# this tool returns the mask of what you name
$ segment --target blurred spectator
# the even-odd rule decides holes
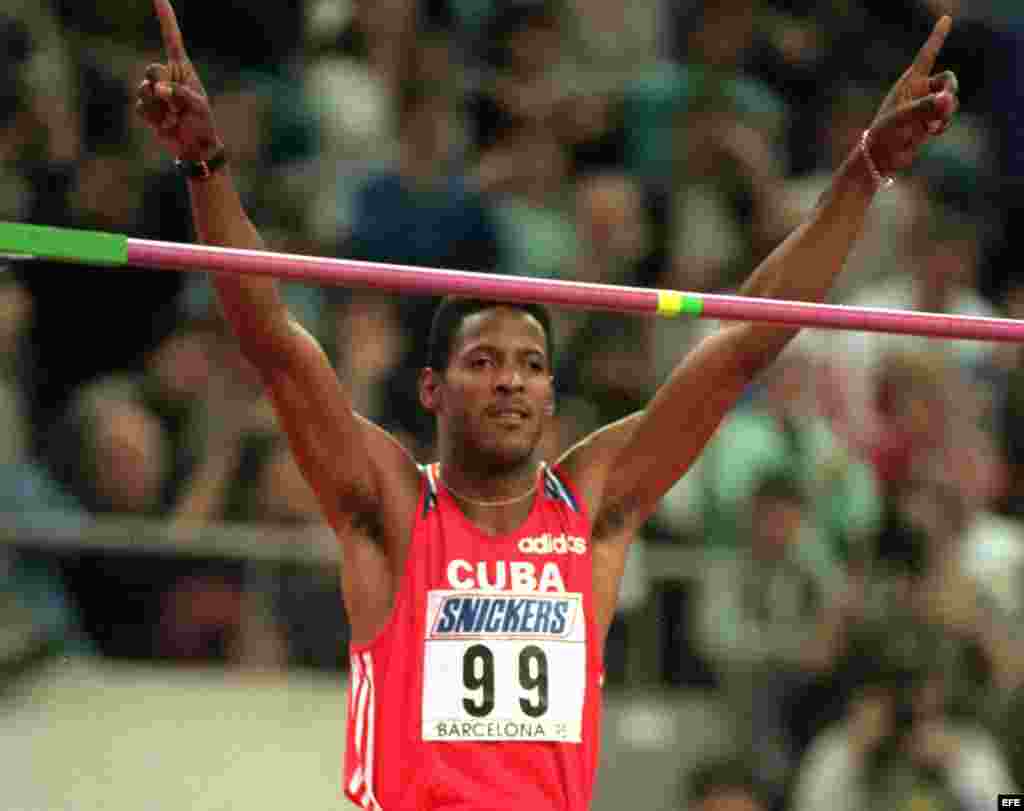
[[[28,403],[33,367],[31,348],[27,341],[33,317],[33,300],[23,284],[0,263],[0,465],[16,464],[25,461],[34,450],[32,440],[32,428],[29,418]]]
[[[345,16],[345,4],[322,1],[307,5],[307,63],[303,71],[306,95],[321,124],[322,134],[322,167],[319,193],[312,196],[308,212],[310,229],[324,245],[337,245],[339,232],[350,224],[352,214],[348,209],[345,187],[373,167],[393,160],[397,151],[397,128],[393,100],[405,66],[405,46],[410,40],[409,21],[405,13],[389,12],[391,3],[356,0],[349,5]]]
[[[882,491],[874,471],[841,436],[837,435],[817,412],[812,361],[798,342],[779,358],[760,383],[757,392],[729,416],[692,470],[667,496],[660,513],[663,520],[685,532],[697,516],[705,542],[712,547],[732,548],[745,522],[745,507],[757,481],[766,474],[783,472],[798,479],[809,501],[808,517],[816,535],[804,547],[804,553],[816,561],[819,574],[827,577],[837,564],[854,556],[879,527],[882,514]]]
[[[885,277],[859,290],[843,302],[850,305],[988,317],[995,316],[994,308],[979,295],[976,286],[982,243],[978,223],[933,206],[921,212],[911,235],[909,273]],[[901,335],[849,331],[836,333],[821,343],[827,349],[829,361],[842,385],[842,395],[848,430],[856,440],[871,436],[875,398],[887,392],[875,390],[873,383],[882,368],[881,360],[891,351],[901,349],[932,351],[945,354],[963,368],[979,365],[992,350],[992,344],[978,341],[938,342],[930,339]]]
[[[346,251],[354,258],[438,267],[484,270],[495,266],[498,257],[495,232],[487,209],[457,167],[458,121],[451,93],[446,88],[411,79],[402,85],[398,101],[401,144],[398,163],[392,170],[372,173],[356,192],[354,216]]]
[[[404,0],[377,3],[364,0],[353,0],[349,3],[313,2],[306,7],[306,57],[311,60],[303,72],[311,85],[335,91],[330,101],[324,100],[324,109],[331,110],[332,123],[357,138],[351,143],[373,151],[374,145],[364,140],[372,134],[370,129],[360,132],[359,128],[373,122],[372,129],[384,135],[391,131],[387,124],[391,118],[390,99],[400,79],[406,54],[402,52],[410,41],[415,21],[415,3]]]
[[[1017,790],[998,740],[984,728],[950,714],[945,673],[928,655],[928,638],[907,627],[888,625],[880,627],[864,640],[863,659],[859,659],[853,677],[857,685],[842,722],[825,730],[813,743],[799,769],[792,806],[795,811],[874,808],[903,809],[980,809],[990,805],[995,794]]]
[[[947,474],[934,472],[924,475],[903,492],[897,505],[898,519],[912,529],[902,555],[895,548],[886,548],[887,536],[881,536],[882,554],[911,575],[908,595],[910,609],[918,620],[939,629],[944,637],[943,652],[952,697],[983,712],[998,704],[1002,697],[1019,686],[1024,678],[1024,647],[1014,627],[1015,620],[998,601],[994,590],[988,592],[973,576],[967,565],[970,559],[966,546],[978,506]],[[905,611],[905,607],[889,606],[889,611]],[[875,608],[883,608],[884,600],[875,600]]]
[[[335,308],[334,353],[341,378],[345,381],[353,401],[353,410],[366,415],[380,413],[385,409],[381,399],[383,395],[383,383],[393,374],[394,370],[408,350],[408,337],[397,319],[397,309],[391,296],[369,292],[352,292]],[[418,445],[424,438],[406,434],[407,447],[418,458],[424,458],[421,453],[427,449]]]
[[[1007,344],[993,351],[991,367],[987,370],[996,381],[994,385],[996,392],[992,407],[992,421],[1006,465],[1006,487],[998,510],[1017,523],[1024,517],[1024,443],[1018,427],[1024,420],[1024,352],[1018,344]],[[1004,315],[1011,318],[1024,318],[1024,282],[1018,281],[1009,285],[1003,306]]]
[[[457,110],[449,87],[412,79],[401,84],[398,100],[400,139],[398,164],[391,170],[372,173],[355,193],[354,218],[344,252],[355,259],[477,271],[495,270],[499,263],[499,238],[494,218],[483,198],[458,166],[456,149],[459,139]],[[385,412],[376,416],[383,422],[429,443],[433,431],[432,422],[419,406],[414,370],[425,365],[424,347],[411,339],[427,332],[436,301],[435,297],[409,296],[394,300],[396,323],[401,326],[405,352],[386,384]]]
[[[595,404],[603,422],[611,422],[643,407],[653,390],[657,368],[653,356],[653,323],[613,313],[564,311],[553,313],[559,346],[564,347],[555,376],[560,392],[588,397]],[[575,247],[571,264],[562,271],[563,277],[582,282],[640,286],[653,284],[663,268],[645,190],[636,180],[620,172],[606,171],[580,177],[575,186]]]
[[[671,55],[676,61],[707,65],[718,69],[730,71],[742,68],[743,62],[754,46],[758,35],[757,19],[764,6],[763,2],[741,2],[737,0],[727,0],[721,4],[709,5],[697,2],[684,2],[676,4],[672,14],[674,26]]]
[[[782,193],[785,171],[777,155],[776,138],[771,127],[744,113],[714,80],[705,80],[683,112],[675,118],[673,131],[678,143],[671,175],[670,221],[673,232],[672,252],[676,282],[685,289],[713,289],[732,286],[773,249],[797,224],[796,213]]]
[[[936,465],[946,470],[975,509],[990,509],[1000,495],[1004,486],[1003,466],[995,440],[985,419],[986,397],[982,389],[953,364],[938,344],[929,351],[892,351],[881,358],[876,370],[874,429],[866,444],[868,454],[886,494],[897,492],[923,470],[933,469]]]
[[[575,219],[579,242],[576,266],[570,273],[575,280],[622,284],[635,284],[642,269],[641,265],[654,249],[642,186],[631,177],[621,172],[602,172],[581,177],[575,186]]]
[[[217,499],[231,481],[242,438],[260,413],[255,402],[246,412],[237,400],[218,404],[220,412],[231,411],[231,416],[217,422],[219,432],[202,437],[193,446],[201,453],[177,488],[168,485],[173,472],[171,443],[160,419],[148,405],[146,385],[137,377],[114,375],[94,382],[77,391],[53,446],[53,464],[72,491],[93,516],[171,518],[181,526],[196,526],[216,519]],[[227,657],[235,654],[227,640],[241,633],[240,564],[210,560],[160,561],[148,555],[83,552],[65,561],[65,575],[72,593],[82,609],[85,628],[105,655],[134,657]],[[164,377],[150,385],[163,385],[165,398],[175,383],[187,388],[187,359],[172,371],[156,366]],[[195,611],[172,611],[184,592]]]
[[[288,665],[341,671],[347,666],[349,629],[337,573],[328,568],[285,563],[276,571],[273,608],[286,643]],[[257,484],[254,517],[257,521],[286,530],[291,527],[297,530],[321,524],[323,519],[316,496],[305,480],[286,442],[282,438],[273,447],[260,472]]]
[[[896,492],[911,480],[916,469],[920,469],[934,455],[950,446],[950,422],[955,408],[949,390],[950,377],[958,373],[946,360],[942,351],[937,349],[931,352],[892,352],[879,359],[875,370],[876,430],[870,446],[870,458],[887,491]]]
[[[585,397],[596,411],[602,425],[620,419],[644,407],[651,397],[655,384],[651,362],[644,353],[646,333],[642,325],[623,316],[592,316],[583,321],[563,354],[564,358],[556,373],[556,381],[560,389],[570,396]]]
[[[469,108],[475,144],[490,140],[498,120],[504,116],[538,122],[551,122],[564,89],[558,81],[556,70],[563,60],[564,15],[553,0],[514,0],[494,5],[479,40],[479,58],[486,77],[483,91],[470,97]]]
[[[582,65],[582,73],[589,77],[596,75],[609,84],[620,83],[624,77],[648,66],[658,58],[658,40],[660,17],[659,2],[652,0],[602,2],[602,0],[571,0],[567,4],[572,11],[571,37],[578,53],[577,59]]]
[[[59,456],[54,460],[59,475],[92,514],[113,513],[143,515],[159,515],[163,508],[161,496],[169,460],[167,442],[160,423],[144,403],[138,381],[128,376],[113,376],[88,385],[77,391],[64,420],[65,442],[55,448]]]
[[[481,149],[474,173],[479,186],[487,193],[501,240],[500,270],[509,273],[541,278],[564,278],[576,260],[577,242],[567,191],[569,165],[567,152],[549,125],[524,118],[507,119],[496,127],[491,138]]]
[[[495,4],[478,36],[481,81],[467,94],[466,105],[472,144],[482,155],[510,129],[542,130],[554,140],[564,152],[569,175],[617,167],[622,162],[623,136],[618,88],[592,76],[572,57],[569,46],[577,20],[572,5],[543,0],[519,0]]]
[[[166,473],[167,449],[159,421],[144,407],[136,380],[117,376],[78,390],[49,451],[59,479],[93,516],[124,513],[140,516],[160,514],[163,479]],[[63,575],[73,598],[81,608],[84,630],[103,655],[146,657],[153,654],[151,635],[156,618],[160,587],[165,587],[169,567],[160,567],[151,556],[112,556],[104,552],[82,551],[63,560]]]
[[[833,649],[841,659],[832,686],[839,696],[849,698],[849,675],[857,676],[858,667],[872,667],[870,656],[880,656],[879,647],[906,643],[910,650],[927,649],[930,664],[943,672],[945,701],[963,718],[985,723],[998,713],[1006,698],[1021,682],[1024,657],[1014,620],[972,575],[965,565],[964,546],[976,506],[942,469],[919,470],[918,479],[894,495],[875,550],[851,564],[841,613],[835,615],[831,634]],[[805,742],[820,729],[820,721],[803,724],[797,738]],[[815,698],[812,693],[802,699],[805,707],[832,702],[833,696],[822,694]],[[909,628],[910,637],[888,637],[878,629]],[[868,659],[859,660],[865,640],[871,641]]]
[[[32,338],[37,354],[39,378],[35,391],[34,416],[38,431],[46,432],[68,405],[74,389],[92,378],[115,371],[140,372],[144,354],[172,327],[175,319],[174,299],[183,282],[179,275],[130,270],[111,273],[110,269],[39,262],[26,267],[22,275],[35,301],[36,317]],[[131,155],[118,151],[108,151],[88,156],[78,164],[63,202],[53,199],[54,210],[37,215],[48,224],[132,234],[136,233],[144,174]]]
[[[688,811],[767,811],[772,807],[766,793],[747,762],[741,758],[725,758],[700,762],[685,782],[682,807]]]
[[[718,673],[726,705],[734,715],[737,745],[748,752],[757,776],[781,798],[796,753],[783,712],[798,692],[832,667],[836,652],[829,594],[841,594],[839,577],[822,578],[816,562],[807,560],[808,536],[812,534],[807,501],[796,478],[770,474],[757,480],[747,506],[748,524],[742,528],[734,550],[719,549],[708,557],[701,584],[701,596],[696,618],[697,634],[704,655]]]
[[[175,503],[183,481],[203,451],[208,438],[204,434],[205,413],[212,388],[211,377],[219,370],[215,360],[216,343],[220,336],[213,327],[197,320],[183,320],[182,324],[158,344],[147,358],[141,383],[143,399],[161,422],[171,448],[171,471],[164,500],[165,505]]]
[[[696,105],[706,107],[708,99],[714,99],[719,107],[733,110],[741,116],[744,124],[765,133],[773,143],[783,134],[789,112],[786,103],[774,90],[745,70],[744,58],[757,41],[757,9],[763,4],[730,0],[715,4],[693,2],[670,4],[669,17],[681,11],[678,45],[671,58],[637,74],[625,90],[626,166],[646,179],[664,178],[677,173],[677,146],[686,136],[677,123]]]
[[[155,640],[156,655],[171,659],[195,659],[277,667],[286,663],[285,644],[279,629],[262,604],[265,596],[245,596],[244,587],[253,595],[270,585],[266,579],[258,576],[258,568],[207,563],[179,576],[162,595]],[[205,526],[237,522],[259,523],[260,518],[261,482],[274,450],[281,441],[277,434],[258,430],[247,422],[246,427],[214,442],[185,493],[182,507],[175,517],[175,525],[184,532],[197,530]]]
[[[1019,786],[1024,785],[1024,689],[1017,689],[1007,700],[1002,717],[995,728],[1004,747],[1011,774],[1015,784]]]
[[[83,510],[73,497],[55,481],[36,456],[25,395],[32,365],[28,334],[32,319],[32,298],[8,268],[0,277],[0,512],[6,525],[27,531],[74,530],[84,525],[86,518]],[[47,550],[2,548],[0,552],[0,594],[6,594],[25,611],[31,623],[49,643],[57,645],[64,653],[87,652],[90,648],[81,630],[80,617],[62,582],[55,555]]]
[[[169,657],[210,657],[248,664],[301,666],[338,670],[347,664],[348,627],[336,572],[328,568],[296,563],[283,563],[250,568],[244,581],[250,597],[243,597],[240,574],[208,568],[178,579],[164,596],[159,635],[160,650]],[[204,506],[177,521],[182,528],[218,523],[244,523],[296,533],[296,541],[309,538],[307,530],[323,522],[318,499],[303,477],[283,435],[267,430],[247,432],[216,469],[218,473],[194,491],[193,499]]]
[[[30,623],[49,646],[65,655],[95,653],[95,648],[84,631],[81,614],[76,600],[66,587],[62,576],[59,554],[47,548],[34,548],[30,542],[17,547],[0,548],[0,594],[24,611]],[[0,464],[0,518],[7,529],[29,533],[73,532],[87,526],[88,516],[74,498],[50,475],[45,466],[30,458]],[[5,605],[0,610],[2,615],[11,606]]]

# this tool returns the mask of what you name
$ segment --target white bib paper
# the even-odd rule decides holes
[[[424,656],[424,686],[422,706],[422,739],[433,741],[547,741],[580,742],[586,681],[586,638],[582,596],[578,593],[525,593],[433,590],[428,594]]]

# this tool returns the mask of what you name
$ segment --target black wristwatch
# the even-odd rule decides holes
[[[187,178],[200,181],[206,180],[223,167],[228,162],[225,148],[221,145],[209,159],[195,161],[178,158],[174,162],[176,169]]]

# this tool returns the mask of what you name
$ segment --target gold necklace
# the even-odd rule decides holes
[[[450,486],[444,479],[439,465],[438,470],[438,478],[440,482],[452,495],[465,502],[475,506],[489,508],[505,506],[520,502],[534,494],[537,488],[536,481],[526,492],[508,499],[494,500],[479,500],[471,498],[459,492]]]

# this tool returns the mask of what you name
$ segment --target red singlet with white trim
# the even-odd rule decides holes
[[[504,536],[487,535],[470,522],[438,479],[436,465],[422,467],[423,482],[403,578],[387,625],[370,644],[352,646],[344,793],[360,807],[374,811],[586,811],[590,806],[599,753],[602,659],[594,618],[590,521],[575,487],[557,467],[543,467],[530,515],[518,529]]]

